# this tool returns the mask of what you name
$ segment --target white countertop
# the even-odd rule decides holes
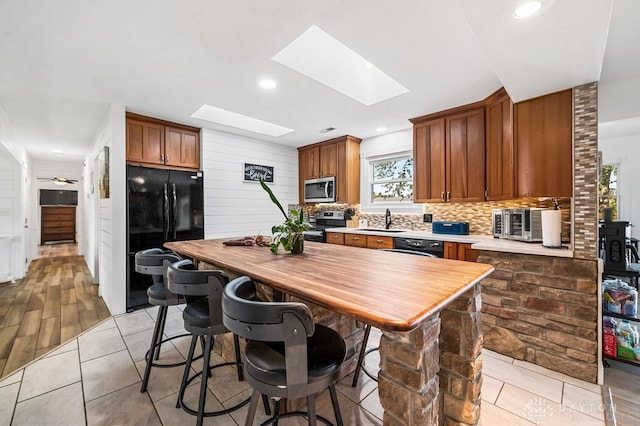
[[[427,231],[403,230],[400,232],[386,232],[382,230],[367,231],[362,229],[342,227],[343,228],[330,228],[325,230],[328,232],[351,233],[359,234],[398,237],[435,240],[451,242],[468,243],[472,244],[471,248],[477,250],[495,251],[502,252],[525,254],[558,257],[573,257],[573,251],[569,245],[564,245],[562,249],[549,248],[545,247],[540,243],[529,243],[496,238],[485,235],[459,235],[437,234]]]

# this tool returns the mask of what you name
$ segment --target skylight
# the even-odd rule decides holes
[[[190,116],[192,117],[235,128],[274,137],[278,137],[294,131],[294,130],[241,114],[219,108],[204,104],[194,113]]]
[[[368,106],[394,97],[410,91],[379,69],[357,53],[314,25],[273,57],[273,60],[329,87]]]

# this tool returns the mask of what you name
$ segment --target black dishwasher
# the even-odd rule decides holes
[[[444,258],[444,242],[435,240],[430,240],[410,238],[400,237],[394,237],[394,249],[398,249],[417,252],[428,253],[440,258]]]

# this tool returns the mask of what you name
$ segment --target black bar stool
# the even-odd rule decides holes
[[[368,354],[379,350],[379,347],[377,347],[366,349],[371,329],[370,325],[366,324],[365,327],[363,339],[358,358],[357,364],[351,386],[356,388],[360,371],[362,371],[373,380],[377,382],[378,381],[377,376],[369,372],[365,367],[365,359]],[[404,249],[380,249],[380,251],[385,251],[417,255],[428,257],[437,257],[434,254]]]
[[[243,373],[239,345],[238,336],[234,334],[234,340],[236,361],[210,366],[210,359],[214,336],[224,334],[228,332],[222,321],[221,300],[224,286],[229,282],[228,277],[220,270],[197,270],[195,266],[191,260],[181,260],[170,265],[167,272],[168,287],[170,291],[187,296],[199,297],[192,302],[188,303],[183,312],[184,326],[193,336],[186,362],[176,407],[197,416],[197,425],[201,425],[204,417],[217,416],[229,413],[247,404],[249,398],[230,408],[213,412],[204,412],[209,373],[211,369],[228,365],[237,365],[238,380],[243,382]],[[198,409],[194,410],[183,403],[184,393],[188,384],[200,375],[201,381]],[[199,336],[203,336],[205,340],[203,351],[203,371],[191,377],[188,376],[194,356],[195,349]]]
[[[329,387],[329,389],[337,425],[343,424],[338,403],[335,387],[346,352],[344,340],[336,331],[322,325],[314,324],[311,312],[307,306],[301,303],[285,302],[263,302],[257,298],[255,285],[249,277],[241,277],[234,280],[225,287],[222,302],[224,324],[231,331],[247,339],[245,351],[245,366],[248,382],[253,388],[250,406],[245,422],[247,426],[253,424],[260,394],[276,399],[275,416],[261,424],[277,423],[280,418],[302,415],[308,416],[309,425],[316,425],[317,420],[330,425],[328,420],[315,413],[315,396]],[[279,402],[281,398],[295,399],[300,398],[307,398],[307,412],[295,412],[279,415]]]
[[[152,305],[159,306],[159,308],[149,349],[145,356],[146,364],[141,387],[141,392],[146,392],[152,366],[163,368],[173,367],[186,364],[184,362],[167,364],[155,363],[159,358],[162,343],[175,338],[186,336],[188,334],[184,334],[163,340],[162,338],[166,321],[167,312],[169,306],[177,305],[184,302],[184,298],[167,290],[165,283],[166,271],[170,264],[179,260],[178,256],[172,252],[168,252],[158,248],[153,248],[140,251],[135,254],[135,271],[142,274],[151,276],[154,284],[150,286],[147,291],[148,302]]]

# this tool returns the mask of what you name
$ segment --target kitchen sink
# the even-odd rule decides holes
[[[390,233],[394,233],[407,232],[404,230],[387,229],[375,228],[366,228],[362,229],[362,228],[359,230],[366,231],[379,232]]]

